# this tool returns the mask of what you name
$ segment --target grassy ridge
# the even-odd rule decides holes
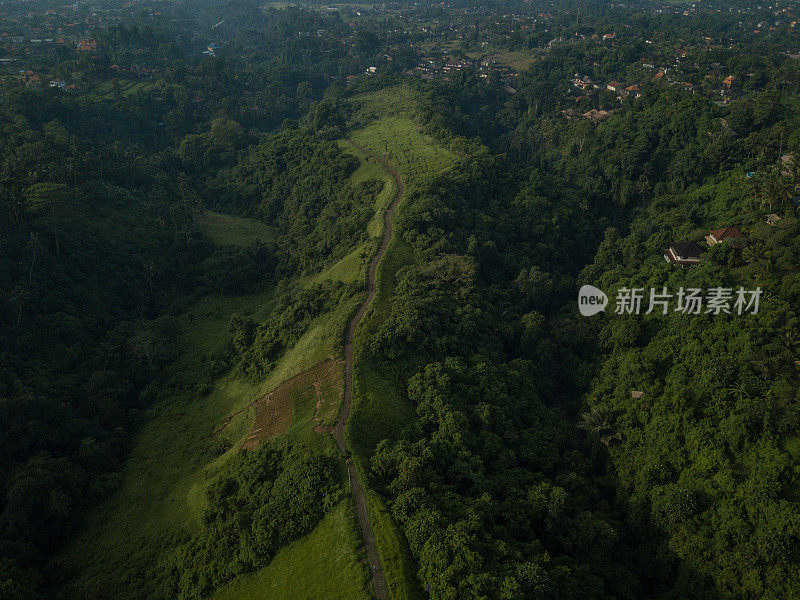
[[[60,555],[68,571],[81,574],[69,591],[75,596],[105,593],[111,597],[144,597],[150,594],[147,572],[174,540],[183,537],[198,525],[205,505],[205,490],[220,466],[249,436],[257,409],[250,407],[231,420],[221,436],[232,442],[230,451],[218,453],[219,439],[210,435],[225,419],[288,380],[327,359],[341,357],[344,327],[361,298],[355,298],[313,322],[309,329],[283,357],[266,380],[256,385],[227,377],[216,382],[210,394],[201,398],[187,392],[172,392],[151,408],[151,417],[139,433],[118,491],[89,517],[85,532]],[[219,592],[219,598],[359,598],[366,597],[367,568],[357,560],[359,540],[349,501],[332,512],[310,535],[283,549],[271,564],[260,571],[238,578]],[[360,465],[380,438],[396,436],[411,413],[403,387],[396,385],[394,374],[382,371],[361,349],[364,339],[389,311],[396,270],[413,259],[412,251],[397,236],[391,243],[378,270],[378,295],[356,338],[356,372],[351,438]],[[180,319],[179,357],[170,369],[178,380],[183,372],[191,372],[227,341],[230,315],[237,313],[265,320],[273,305],[272,291],[250,296],[208,297],[194,304]],[[407,185],[441,171],[456,158],[451,152],[434,144],[408,116],[385,116],[352,133],[355,141],[398,166]],[[421,599],[415,564],[403,536],[376,494],[368,492],[369,508],[394,599]],[[375,215],[369,225],[370,240],[322,273],[307,279],[307,285],[327,279],[354,281],[365,278],[366,267],[383,229],[382,214],[397,192],[394,180],[379,164],[364,160],[350,178],[355,183],[378,178],[386,184],[375,200]],[[309,452],[336,455],[332,438],[312,431],[317,397],[307,390],[292,395],[293,415],[287,433],[265,442],[306,447]],[[260,225],[220,215],[207,215],[206,232],[221,245],[248,245],[254,238],[267,239],[272,232]],[[342,141],[342,149],[364,159],[359,151]],[[325,420],[331,420],[334,410],[326,406]],[[370,111],[371,98],[364,98],[364,106]]]
[[[256,572],[238,578],[217,593],[214,600],[270,598],[314,599],[367,598],[366,585],[368,579],[365,565],[353,563],[361,553],[352,504],[349,500],[325,518],[311,534],[283,549],[268,566]],[[328,280],[350,282],[366,279],[366,269],[378,238],[383,232],[383,213],[396,194],[396,185],[390,174],[344,140],[340,140],[339,148],[361,159],[361,164],[349,178],[353,184],[376,179],[385,183],[375,200],[375,215],[369,225],[370,240],[321,273],[307,279],[308,285]],[[338,308],[304,336],[286,357],[294,357],[280,362],[277,372],[285,362],[294,367],[282,372],[283,381],[302,370],[298,366],[332,357],[340,357],[345,324],[361,299],[354,299],[353,303]],[[296,443],[315,445],[322,443],[331,445],[328,452],[334,453],[332,437],[312,432],[317,398],[306,386],[295,395],[293,422],[285,436]],[[333,423],[338,416],[338,407],[323,406],[323,425]],[[252,419],[252,413],[245,412],[235,420],[248,425]],[[341,402],[341,386],[331,385],[331,390]]]
[[[393,235],[376,275],[377,290],[375,299],[356,332],[354,343],[355,361],[353,405],[347,433],[348,444],[353,451],[358,468],[364,473],[368,470],[368,460],[378,442],[383,439],[396,439],[414,413],[396,373],[374,359],[366,346],[367,340],[389,313],[395,286],[397,270],[414,261],[413,250],[397,235]],[[406,191],[398,206],[397,212],[413,209],[408,202],[409,192],[417,185],[448,168],[458,157],[421,132],[421,128],[413,118],[417,111],[416,101],[409,89],[401,86],[362,96],[356,99],[362,110],[354,119],[365,124],[350,133],[351,139],[374,154],[383,157],[397,169],[405,184]],[[416,576],[416,565],[405,538],[378,495],[367,490],[368,507],[390,593],[394,600],[414,600],[425,598]]]
[[[396,185],[392,177],[379,165],[370,160],[345,140],[339,140],[339,147],[347,153],[358,158],[361,162],[360,166],[350,175],[350,181],[354,186],[367,181],[376,180],[383,182],[383,187],[380,193],[375,197],[375,212],[368,226],[369,240],[355,249],[328,269],[312,278],[310,282],[319,283],[325,280],[338,280],[347,283],[365,280],[367,267],[376,247],[377,241],[383,233],[383,215],[386,209],[396,194]]]

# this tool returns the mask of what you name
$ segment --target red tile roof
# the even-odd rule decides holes
[[[714,238],[719,241],[732,238],[742,238],[746,237],[736,228],[734,227],[727,227],[719,229],[713,230],[709,233]]]

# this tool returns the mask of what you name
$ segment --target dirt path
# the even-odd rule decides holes
[[[376,269],[388,246],[392,233],[391,218],[404,191],[403,183],[394,169],[385,161],[371,153],[351,140],[347,140],[356,148],[379,163],[390,172],[397,186],[397,193],[384,216],[385,227],[380,247],[368,265],[367,296],[348,325],[345,334],[345,378],[343,402],[339,420],[330,430],[337,443],[341,455],[345,457],[355,502],[357,516],[369,564],[374,594],[377,600],[390,600],[373,532],[369,522],[365,496],[361,480],[351,458],[345,442],[345,428],[350,414],[352,399],[354,363],[353,356],[353,341],[355,330],[365,314],[376,293]]]

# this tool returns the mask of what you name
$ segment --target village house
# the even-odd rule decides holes
[[[705,238],[710,247],[725,241],[728,241],[733,244],[741,243],[746,238],[736,227],[726,227],[723,228],[712,230]]]
[[[779,215],[773,213],[765,215],[765,221],[767,225],[773,226],[777,224],[781,219]]]
[[[82,40],[77,46],[77,51],[82,52],[92,52],[96,50],[97,44],[95,40]]]
[[[627,94],[632,96],[635,98],[640,98],[641,96],[641,89],[638,85],[634,84],[624,89],[627,93]]]
[[[591,80],[588,78],[582,78],[576,74],[571,82],[573,86],[581,90],[584,90],[592,84]]]
[[[792,177],[792,170],[795,166],[794,157],[792,154],[783,154],[781,157],[781,175],[785,177]]]
[[[614,92],[618,92],[619,90],[623,89],[623,84],[619,82],[616,81],[612,81],[607,84],[606,88],[610,91]]]
[[[702,250],[694,241],[684,241],[682,242],[676,242],[671,245],[664,255],[665,261],[682,266],[695,265],[699,263]]]
[[[30,87],[40,87],[41,83],[41,80],[39,75],[33,71],[24,69],[20,71],[20,80],[26,85]]]
[[[615,111],[611,111],[592,109],[582,115],[594,123],[602,122],[611,116]]]

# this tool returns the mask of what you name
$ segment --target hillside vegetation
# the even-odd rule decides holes
[[[0,521],[0,600],[370,600],[780,600],[800,598],[800,74],[795,7],[722,0],[684,3],[512,0],[481,6],[470,2],[310,5],[227,3],[47,5],[11,0],[0,11]],[[592,285],[609,297],[604,311],[584,317],[575,293]]]

